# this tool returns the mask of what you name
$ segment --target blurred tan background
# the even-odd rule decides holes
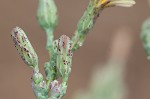
[[[72,95],[79,89],[86,88],[91,76],[94,66],[100,63],[102,64],[106,62],[108,58],[110,50],[112,37],[117,29],[124,26],[128,26],[133,30],[132,34],[134,41],[128,63],[127,62],[125,81],[127,85],[129,90],[129,94],[127,99],[150,99],[150,63],[146,59],[146,55],[144,51],[139,37],[140,33],[140,28],[143,21],[150,16],[150,10],[147,0],[136,0],[137,4],[131,8],[123,8],[117,7],[104,10],[100,17],[97,21],[94,28],[88,36],[82,48],[74,53],[73,62],[72,72],[70,76],[68,89],[67,93],[63,99],[71,99]],[[39,26],[36,20],[36,15],[38,0],[0,0],[0,99],[35,99],[34,95],[31,88],[30,77],[31,79],[32,69],[27,68],[19,56],[13,44],[12,40],[10,36],[10,32],[16,25],[21,27],[27,34],[39,57],[40,63],[40,69],[44,75],[43,66],[44,62],[49,59],[47,51],[45,50],[46,38],[45,34]],[[59,15],[59,24],[55,32],[55,38],[58,38],[60,35],[65,34],[71,37],[76,28],[76,24],[82,15],[88,3],[88,0],[55,0],[58,7]]]

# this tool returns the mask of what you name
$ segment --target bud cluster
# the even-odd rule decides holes
[[[74,35],[71,40],[67,35],[62,35],[59,39],[55,40],[54,39],[54,35],[53,33],[56,26],[58,22],[57,9],[54,0],[39,0],[39,3],[37,13],[37,18],[38,22],[41,27],[46,33],[47,38],[47,42],[46,49],[48,50],[50,57],[49,61],[45,63],[44,67],[46,75],[46,79],[44,79],[42,74],[39,72],[38,63],[38,57],[32,46],[25,33],[21,28],[17,27],[12,30],[11,35],[14,43],[22,59],[27,65],[33,69],[33,74],[31,78],[32,84],[32,88],[34,93],[37,98],[38,99],[58,99],[63,98],[61,97],[65,95],[67,88],[67,84],[70,72],[71,72],[72,60],[73,52],[83,45],[83,43],[87,34],[93,27],[95,23],[97,18],[98,18],[101,11],[105,8],[114,6],[118,6],[129,7],[135,4],[134,0],[90,0],[89,4],[86,11],[85,11],[83,16],[82,17],[79,21],[77,26],[77,30],[75,31],[75,35]],[[147,43],[147,39],[145,44],[146,48],[150,45]],[[147,37],[144,36],[144,38],[147,38]]]

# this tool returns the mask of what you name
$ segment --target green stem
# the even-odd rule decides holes
[[[35,70],[33,71],[39,73],[39,69],[38,66],[35,66],[33,70]]]
[[[79,34],[77,30],[74,34],[74,35],[72,39],[73,44],[72,45],[72,51],[76,51],[78,49],[82,46],[85,39],[86,35],[79,35]]]
[[[52,46],[54,38],[53,32],[55,31],[51,28],[48,29],[46,29],[47,42],[46,47],[46,48],[49,52],[50,55],[52,51]]]
[[[77,30],[75,32],[73,38],[72,36],[73,47],[72,45],[72,50],[75,51],[80,48],[83,44],[85,40],[87,34],[88,34],[95,24],[96,20],[99,16],[99,15],[103,9],[101,7],[99,8],[95,7],[91,1],[88,6],[86,11],[85,11],[83,15],[79,21],[77,26]]]

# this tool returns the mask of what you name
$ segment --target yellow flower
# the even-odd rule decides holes
[[[116,6],[126,7],[130,7],[134,5],[135,3],[135,1],[133,0],[92,0],[92,3],[93,1],[95,5],[96,3],[96,7],[103,7],[104,8]]]

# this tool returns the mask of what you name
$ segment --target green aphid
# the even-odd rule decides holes
[[[20,28],[18,27],[16,27],[12,30],[11,35],[11,36],[15,45],[15,46],[17,49],[23,61],[29,66],[33,68],[35,68],[38,64],[38,59],[37,55],[34,50],[27,37],[24,31]]]

